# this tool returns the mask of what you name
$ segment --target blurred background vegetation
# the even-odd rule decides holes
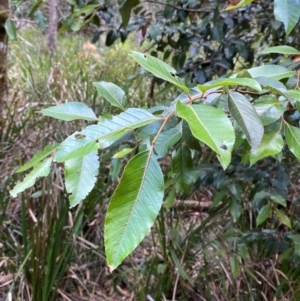
[[[101,169],[96,187],[83,203],[71,211],[68,207],[68,197],[65,191],[62,168],[59,164],[53,167],[50,177],[37,182],[35,187],[14,200],[9,197],[8,191],[21,177],[15,173],[16,169],[31,158],[35,152],[50,143],[60,141],[86,124],[78,122],[66,123],[39,116],[39,111],[43,108],[69,101],[81,101],[92,107],[97,114],[114,114],[113,109],[98,96],[92,82],[101,80],[115,83],[123,88],[132,107],[142,107],[170,103],[178,93],[175,89],[143,72],[127,54],[133,50],[148,52],[172,64],[191,86],[245,68],[268,62],[283,63],[293,69],[297,68],[292,59],[276,55],[256,56],[257,52],[267,46],[286,44],[297,47],[300,38],[298,26],[287,38],[282,24],[273,18],[273,0],[256,1],[239,10],[220,13],[218,8],[225,8],[230,1],[168,1],[166,6],[157,1],[148,1],[139,9],[133,9],[128,26],[124,28],[119,11],[121,1],[61,1],[59,8],[58,36],[55,51],[50,54],[45,35],[48,9],[41,1],[16,1],[10,3],[17,28],[17,39],[9,42],[8,64],[9,95],[4,107],[5,125],[0,148],[1,179],[0,194],[0,300],[30,300],[37,301],[60,300],[288,300],[299,300],[300,255],[299,218],[300,191],[299,186],[299,162],[289,153],[284,153],[280,161],[269,157],[250,167],[240,162],[245,150],[238,151],[229,168],[224,172],[207,148],[200,148],[191,167],[198,174],[195,183],[184,192],[175,193],[171,182],[163,208],[151,232],[137,249],[117,270],[110,274],[106,267],[103,242],[103,226],[106,209],[125,161],[110,158],[118,149],[103,150]],[[260,206],[271,201],[273,195],[287,199],[287,208],[282,208],[293,223],[293,229],[287,229],[275,215],[258,227],[254,224]],[[161,164],[166,173],[171,172],[167,158]],[[168,201],[175,198],[173,206],[168,209]],[[87,5],[94,5],[93,9],[84,10]],[[267,191],[270,195],[261,195],[260,191]],[[294,123],[299,126],[299,118]]]

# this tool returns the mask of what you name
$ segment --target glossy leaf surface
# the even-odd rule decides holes
[[[229,92],[228,97],[228,107],[231,114],[246,136],[249,143],[252,147],[256,147],[260,144],[264,131],[264,129],[261,121],[253,106],[245,96],[237,92]]]
[[[265,221],[266,221],[266,220],[269,216],[271,212],[271,205],[269,204],[265,205],[264,205],[260,210],[258,215],[256,219],[256,225],[257,227]]]
[[[167,64],[160,60],[152,56],[138,52],[133,51],[130,55],[145,69],[151,73],[155,76],[171,83],[175,85],[180,88],[187,93],[189,92],[189,89],[184,85],[180,79],[176,74],[176,70]]]
[[[176,109],[178,116],[187,121],[194,136],[201,141],[209,146],[214,151],[217,153],[219,161],[224,169],[228,166],[231,160],[231,153],[235,139],[234,131],[231,123],[223,111],[208,105],[185,105],[180,102],[177,102]]]
[[[285,30],[287,34],[288,36],[299,20],[300,14],[300,5],[299,0],[274,0],[274,14],[276,19],[284,23]]]
[[[287,55],[300,55],[300,51],[293,47],[285,45],[279,45],[281,46],[269,47],[260,52],[260,54],[266,54],[275,53]]]
[[[300,129],[291,125],[287,123],[286,122],[284,126],[286,138],[286,142],[289,148],[294,155],[300,160]]]
[[[164,193],[164,186],[163,175],[159,165],[153,154],[148,151],[144,151],[131,159],[126,166],[120,181],[110,201],[105,222],[105,246],[108,266],[112,272],[137,246],[148,232],[153,224],[161,207]]]
[[[252,165],[262,158],[269,156],[274,155],[280,152],[284,146],[284,142],[280,133],[281,132],[267,132],[269,133],[265,133],[261,141],[260,145],[255,148],[252,148],[250,154],[250,164]]]

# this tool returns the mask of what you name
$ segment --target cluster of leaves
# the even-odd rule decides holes
[[[188,187],[197,180],[199,169],[193,167],[193,159],[199,149],[206,145],[215,153],[222,169],[230,167],[232,152],[241,153],[241,161],[251,165],[264,158],[270,156],[280,160],[285,141],[291,152],[300,160],[300,131],[299,127],[300,95],[297,78],[294,72],[277,65],[267,65],[241,71],[229,78],[221,78],[189,89],[176,74],[176,70],[155,57],[137,52],[132,52],[131,56],[145,69],[157,77],[176,86],[184,92],[172,102],[169,107],[157,106],[149,109],[129,108],[124,91],[114,84],[105,82],[93,83],[101,96],[123,112],[115,116],[104,115],[97,117],[92,110],[82,103],[70,102],[42,110],[42,114],[67,121],[80,119],[94,123],[79,132],[75,132],[60,144],[46,147],[43,151],[37,153],[31,160],[17,171],[21,172],[33,168],[23,181],[18,183],[10,192],[13,197],[34,184],[36,178],[48,175],[53,161],[65,163],[65,186],[70,195],[70,206],[75,206],[87,196],[95,184],[100,162],[98,150],[118,145],[120,149],[112,158],[132,157],[126,165],[118,185],[110,201],[105,224],[105,241],[107,260],[111,270],[115,269],[127,255],[131,253],[147,233],[154,222],[163,202],[165,190],[167,203],[170,207],[179,191],[188,191]],[[273,207],[280,221],[288,227],[292,226],[288,217],[275,206],[261,202],[256,222],[258,226],[266,220]],[[266,191],[261,191],[254,198],[260,200],[269,199],[282,206],[287,205],[280,195],[271,195]],[[172,150],[172,170],[164,177],[159,162]],[[263,53],[300,54],[296,49],[286,46],[266,49]],[[294,78],[294,87],[290,86]],[[223,201],[220,196],[218,202]]]

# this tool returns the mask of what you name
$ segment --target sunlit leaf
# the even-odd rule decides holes
[[[245,86],[253,89],[257,91],[261,91],[262,89],[260,85],[255,79],[247,78],[221,78],[203,85],[198,85],[198,88],[203,92],[207,91],[209,89],[218,87],[231,86]]]
[[[102,96],[114,106],[118,107],[119,108],[124,111],[126,109],[124,109],[126,105],[126,98],[125,93],[121,88],[116,85],[112,83],[102,81],[100,82],[94,82],[93,84],[97,89],[98,93]]]
[[[9,18],[10,19],[7,19],[4,26],[7,34],[11,40],[15,41],[16,39],[17,41],[17,32],[15,22]]]
[[[90,125],[80,132],[77,132],[70,136],[64,141],[63,141],[58,149],[54,159],[59,162],[62,162],[74,158],[86,155],[98,149],[103,149],[108,147],[122,136],[126,132],[146,125],[160,119],[145,110],[131,108],[109,120],[100,121],[97,125]]]
[[[289,218],[283,211],[276,208],[274,209],[276,209],[276,213],[278,217],[280,222],[285,225],[289,228],[291,229],[292,228],[290,219]]]
[[[68,102],[66,103],[51,107],[41,110],[41,113],[45,116],[49,116],[58,119],[66,121],[71,121],[80,119],[84,120],[93,121],[98,121],[98,120],[94,112],[87,106],[83,103],[79,102]]]
[[[59,147],[59,144],[55,144],[53,145],[49,145],[47,146],[41,151],[36,152],[35,154],[30,161],[25,164],[18,169],[17,172],[22,172],[31,168],[38,164],[41,161],[50,155],[53,151]]]
[[[255,148],[252,148],[250,154],[250,165],[252,165],[262,158],[269,156],[274,155],[278,153],[282,150],[284,143],[284,142],[280,133],[281,132],[267,132],[269,133],[265,133],[261,141],[260,145]]]
[[[155,149],[156,153],[160,156],[164,156],[170,151],[171,147],[177,143],[180,140],[181,136],[181,132],[176,128],[172,128],[169,130],[165,131],[160,134],[155,144]]]
[[[96,182],[99,171],[100,164],[97,151],[94,152],[82,157],[69,160],[65,161],[65,184],[67,192],[71,194],[69,197],[70,207],[73,207],[80,203],[82,200],[86,198],[93,188]]]
[[[22,182],[18,182],[12,190],[10,190],[10,194],[12,197],[16,197],[18,193],[22,192],[26,189],[34,185],[37,178],[42,177],[46,177],[50,172],[50,168],[52,160],[52,158],[48,158],[43,161],[37,164],[31,172],[27,174]]]
[[[276,19],[284,23],[285,30],[287,35],[289,35],[299,20],[300,14],[300,5],[299,0],[274,0],[274,14]]]
[[[256,219],[256,225],[257,227],[265,221],[267,221],[265,220],[269,217],[271,210],[271,205],[269,204],[265,205],[260,209],[260,210],[258,215]]]
[[[287,123],[285,123],[284,126],[286,138],[286,142],[289,148],[294,155],[300,160],[300,129],[291,125]]]
[[[110,201],[105,222],[105,227],[104,234],[107,263],[111,271],[115,269],[137,246],[148,232],[153,224],[161,207],[164,193],[164,182],[162,173],[159,165],[153,154],[148,150],[137,155],[130,160],[126,166],[120,181]]]
[[[262,137],[264,133],[264,129],[261,121],[253,106],[245,96],[237,92],[228,92],[228,107],[231,114],[246,136],[249,143],[252,147],[256,147],[260,144]]]
[[[123,148],[123,149],[112,156],[112,158],[115,158],[113,159],[117,158],[120,159],[118,158],[122,158],[130,153],[135,149],[133,148]]]
[[[208,105],[185,105],[180,102],[177,102],[176,109],[178,116],[187,121],[194,136],[201,141],[209,146],[214,151],[217,153],[219,161],[224,169],[228,166],[231,160],[231,153],[235,139],[235,134],[231,123],[223,111]]]
[[[152,56],[138,52],[133,51],[130,55],[145,69],[157,77],[165,80],[175,85],[180,88],[187,93],[189,92],[189,89],[185,86],[177,75],[176,70],[167,64],[160,60]]]
[[[264,54],[275,53],[287,55],[300,55],[300,51],[293,47],[284,45],[279,45],[281,46],[269,47],[260,52],[259,54]]]

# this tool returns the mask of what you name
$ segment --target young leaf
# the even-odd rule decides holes
[[[219,161],[224,169],[228,166],[231,160],[231,152],[234,144],[235,138],[234,130],[230,121],[223,111],[208,105],[185,105],[180,102],[177,102],[176,109],[178,116],[187,121],[194,136],[201,141],[209,146],[214,151],[217,153]]]
[[[286,68],[282,66],[276,65],[262,65],[264,66],[255,67],[247,70],[252,77],[255,78],[260,76],[272,78],[278,80],[294,76],[294,72],[289,70]]]
[[[161,133],[158,138],[155,144],[155,150],[157,154],[161,157],[166,155],[170,150],[172,146],[180,140],[181,136],[181,132],[176,128],[172,128],[168,130]]]
[[[292,228],[290,219],[289,218],[284,212],[276,208],[274,209],[276,209],[276,213],[281,223],[285,225],[289,228],[291,229]]]
[[[257,227],[261,224],[269,217],[271,210],[271,205],[269,204],[265,205],[260,209],[260,210],[258,215],[256,219],[256,225]]]
[[[237,92],[228,92],[228,106],[229,110],[233,117],[244,133],[249,143],[253,147],[257,147],[260,143],[264,133],[264,129],[261,121],[253,106],[245,96]]]
[[[299,51],[293,47],[284,45],[280,45],[282,46],[269,47],[260,52],[259,54],[266,54],[275,53],[287,55],[300,55],[300,51]]]
[[[175,189],[176,187],[176,192],[178,192],[182,190],[186,193],[188,193],[189,192],[190,184],[195,181],[195,177],[193,169],[193,163],[190,149],[184,144],[182,144],[177,150],[172,153],[172,168],[174,175],[175,173],[176,182]]]
[[[31,172],[26,175],[23,181],[24,182],[18,182],[15,187],[11,190],[10,189],[10,194],[12,197],[16,197],[18,193],[22,192],[26,189],[34,185],[37,178],[42,177],[46,177],[50,172],[50,168],[52,160],[52,158],[48,158],[43,161],[37,164]]]
[[[299,0],[274,0],[274,13],[276,20],[280,21],[284,23],[285,30],[287,35],[289,35],[299,20],[300,14],[300,5]]]
[[[145,110],[131,108],[109,120],[105,120],[95,125],[91,125],[87,127],[79,133],[77,132],[70,136],[65,140],[63,141],[58,149],[54,159],[59,162],[61,162],[86,155],[98,149],[103,149],[108,147],[122,136],[126,132],[143,126],[160,119]]]
[[[22,172],[31,168],[38,164],[41,161],[50,155],[53,151],[59,147],[59,144],[55,144],[53,145],[49,145],[47,146],[41,151],[36,152],[35,154],[30,161],[25,164],[18,169],[17,172]]]
[[[67,192],[71,194],[69,197],[70,207],[73,207],[80,203],[91,191],[95,185],[100,165],[98,157],[98,152],[96,151],[94,152],[82,157],[69,160],[65,161],[65,184]]]
[[[164,193],[164,186],[163,175],[159,165],[152,152],[148,151],[144,151],[131,159],[126,166],[120,181],[111,199],[106,217],[104,234],[105,240],[105,246],[107,261],[109,267],[112,272],[137,246],[148,232],[153,224],[161,207]]]
[[[228,5],[226,9],[223,11],[227,11],[237,9],[247,5],[248,4],[254,1],[255,0],[242,0],[236,5]]]
[[[204,92],[212,88],[228,86],[246,86],[260,92],[262,89],[260,85],[255,79],[247,78],[222,78],[203,85],[197,85],[199,89],[203,92]]]
[[[133,51],[130,55],[131,56],[145,69],[157,77],[167,81],[175,85],[180,88],[187,93],[189,92],[189,89],[182,83],[180,79],[176,74],[176,70],[167,64],[160,60],[147,54],[145,54],[138,52]]]
[[[269,156],[274,155],[278,153],[282,150],[284,143],[284,142],[280,133],[281,132],[267,132],[269,133],[265,133],[261,141],[260,145],[255,148],[252,148],[250,154],[250,165],[252,165],[262,158]]]
[[[116,85],[112,83],[102,81],[100,82],[94,82],[93,84],[96,88],[99,94],[102,96],[114,106],[118,107],[119,108],[124,111],[126,109],[124,109],[126,105],[126,98],[125,93],[121,88]]]
[[[90,121],[98,121],[98,120],[94,112],[87,106],[83,103],[79,102],[68,102],[66,103],[51,107],[41,110],[41,113],[45,116],[49,116],[58,119],[66,121],[71,121],[80,119]]]
[[[286,142],[289,148],[294,155],[300,160],[300,129],[291,125],[287,123],[285,123],[284,126],[286,138]]]

